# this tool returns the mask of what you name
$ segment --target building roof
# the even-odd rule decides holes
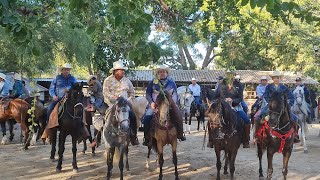
[[[35,78],[34,80],[38,82],[38,81],[45,82],[50,82],[54,79],[52,78]],[[82,82],[87,83],[87,80],[79,79],[77,79],[77,82],[81,83]]]
[[[25,86],[28,91],[33,92],[41,92],[48,91],[48,89],[38,84],[35,84],[35,86],[31,86],[30,84],[30,80],[24,77],[22,77],[22,80],[26,82],[26,86]],[[9,86],[12,91],[12,89],[14,84],[14,80],[12,76],[15,74],[12,72],[9,73],[6,73],[6,81],[8,81]]]
[[[199,82],[206,83],[216,83],[218,76],[225,76],[225,70],[172,70],[170,76],[177,82],[190,82],[192,78],[196,78]],[[271,82],[271,77],[269,76],[274,71],[268,71],[248,70],[236,70],[235,72],[241,76],[241,83],[252,83],[259,84],[261,76],[267,76],[269,81]],[[153,70],[133,70],[126,76],[132,81],[138,81],[145,82],[150,81],[154,77]],[[296,74],[292,72],[287,71],[283,71],[284,76],[282,82],[286,84],[295,83],[296,77],[302,77],[303,83],[308,84],[318,84],[317,81],[308,76],[304,76],[301,74]]]

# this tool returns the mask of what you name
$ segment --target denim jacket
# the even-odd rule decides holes
[[[294,102],[294,97],[292,93],[287,86],[283,85],[284,84],[279,84],[277,87],[273,84],[268,84],[270,85],[267,85],[264,95],[264,97],[267,103],[269,103],[271,96],[274,91],[277,91],[283,93],[281,92],[285,92],[289,100],[289,105],[292,106],[293,106]]]
[[[1,81],[0,84],[0,97],[3,98],[4,97],[8,97],[9,95],[9,84],[5,81]]]
[[[24,94],[22,81],[20,80],[16,80],[16,81],[13,86],[13,90],[12,93],[15,98],[17,98],[22,95]]]
[[[146,92],[146,97],[150,104],[153,102],[155,102],[158,94],[157,95],[156,91],[160,91],[160,87],[159,83],[161,83],[163,86],[163,90],[165,91],[169,91],[173,89],[172,98],[175,103],[177,103],[178,99],[177,91],[177,87],[174,81],[170,79],[166,79],[162,80],[153,79],[153,80],[149,82]]]
[[[73,84],[77,82],[76,78],[70,75],[68,77],[64,78],[63,75],[59,75],[54,79],[52,81],[49,89],[49,93],[51,97],[58,96],[60,98],[62,98],[63,97],[65,93],[65,89],[70,89],[72,85]]]

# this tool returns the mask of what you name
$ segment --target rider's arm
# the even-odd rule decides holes
[[[111,77],[107,77],[104,81],[103,85],[103,89],[104,101],[110,108],[112,105],[111,101],[112,97],[112,96],[109,85],[111,85],[110,78]]]
[[[177,103],[178,100],[177,87],[174,81],[172,81],[173,91],[172,98],[175,103]]]
[[[8,97],[9,95],[9,86],[7,82],[4,82],[3,89],[2,87],[1,95],[0,96],[3,97]]]
[[[58,78],[54,78],[51,83],[49,89],[49,93],[51,97],[57,96],[56,91],[55,93],[56,85],[56,79]]]
[[[71,76],[70,75],[69,81],[67,85],[67,90],[71,90],[70,89],[72,85],[73,84],[77,83],[77,79],[75,77]]]
[[[153,91],[153,81],[150,81],[147,87],[146,92],[146,98],[148,101],[150,105],[153,101],[152,95]]]
[[[266,102],[268,103],[270,99],[270,96],[271,94],[270,95],[271,87],[270,85],[267,85],[265,92],[263,96]]]
[[[134,87],[131,81],[129,80],[128,79],[129,87],[128,94],[128,98],[134,99],[135,97],[135,92]]]
[[[289,100],[289,104],[291,108],[292,107],[294,103],[294,97],[293,93],[288,89],[290,88],[287,88],[286,91],[287,96]]]

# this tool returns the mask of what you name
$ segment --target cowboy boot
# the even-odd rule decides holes
[[[212,132],[210,127],[208,127],[208,131],[209,139],[207,145],[208,148],[213,148],[214,147],[213,142]]]
[[[250,140],[250,124],[246,124],[245,126],[245,130],[244,139],[243,148],[250,148],[249,142]]]

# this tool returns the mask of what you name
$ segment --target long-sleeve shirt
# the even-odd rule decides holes
[[[193,96],[200,96],[201,91],[201,87],[197,84],[194,85],[192,84],[189,85],[189,89],[192,93],[193,91]]]
[[[232,106],[234,107],[239,105],[243,99],[243,89],[244,91],[243,85],[239,82],[235,81],[233,82],[233,86],[230,90],[228,87],[225,82],[219,84],[218,88],[215,92],[213,99],[221,98],[223,99],[227,98],[231,98],[232,100]]]
[[[155,102],[158,95],[159,90],[160,92],[160,87],[159,83],[161,83],[164,91],[168,91],[173,90],[172,94],[172,98],[175,103],[177,103],[178,100],[177,87],[174,81],[168,78],[163,80],[153,79],[153,80],[149,82],[146,92],[146,97],[150,105],[153,102]]]
[[[268,86],[267,84],[266,90],[264,94],[264,97],[267,103],[269,103],[271,96],[273,92],[277,91],[281,93],[285,92],[289,100],[289,105],[292,106],[293,106],[294,102],[294,96],[287,86],[286,86],[282,84],[278,84],[280,85],[276,86],[273,84],[269,84]]]
[[[22,81],[20,80],[16,80],[13,86],[13,88],[12,93],[15,98],[17,98],[23,94],[24,94]]]
[[[93,94],[91,95],[93,96],[97,99],[102,99],[103,101],[104,97],[102,92],[103,90],[101,83],[98,81],[97,80],[94,84],[89,86],[88,91]]]
[[[104,101],[110,108],[116,101],[117,100],[113,98],[121,96],[125,98],[126,99],[131,98],[132,100],[135,96],[135,93],[133,85],[131,81],[127,78],[125,76],[123,77],[119,80],[116,79],[114,75],[111,75],[105,79],[103,85],[103,89]]]
[[[0,97],[3,98],[4,97],[8,97],[9,95],[9,84],[5,81],[1,81],[0,84]]]
[[[59,75],[54,79],[52,81],[49,89],[49,93],[51,97],[58,96],[60,98],[62,98],[63,97],[65,93],[65,89],[69,90],[73,84],[77,82],[76,78],[70,75],[67,76],[69,77],[64,77],[63,75]]]
[[[259,84],[256,88],[256,93],[258,97],[258,98],[262,98],[262,97],[265,92],[267,85],[265,85]]]

